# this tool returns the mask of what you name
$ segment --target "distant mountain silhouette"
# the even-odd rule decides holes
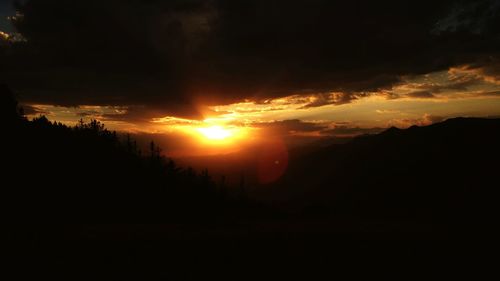
[[[272,198],[285,198],[288,203],[310,211],[312,215],[345,216],[365,220],[391,220],[422,221],[443,224],[457,225],[489,220],[499,215],[499,181],[497,177],[500,155],[500,119],[464,118],[454,118],[443,122],[423,127],[413,126],[407,129],[391,128],[377,135],[359,137],[346,144],[334,145],[311,154],[290,161],[290,168],[284,178],[272,190],[268,195]]]
[[[344,270],[351,274],[372,267],[388,272],[424,261],[441,267],[447,263],[452,267],[469,265],[470,260],[485,257],[496,238],[492,230],[497,226],[499,212],[498,171],[500,155],[500,119],[458,118],[425,127],[412,127],[404,130],[391,128],[379,134],[358,137],[347,143],[290,153],[288,172],[277,183],[253,189],[248,195],[260,201],[256,203],[240,192],[229,192],[223,181],[216,183],[205,170],[201,173],[179,167],[161,155],[161,149],[152,142],[146,151],[141,151],[130,137],[120,138],[97,121],[81,122],[73,127],[49,121],[43,116],[27,121],[8,88],[1,86],[0,91],[2,166],[1,187],[5,219],[14,224],[7,224],[8,245],[4,252],[11,262],[8,266],[23,280],[55,275],[63,280],[127,280],[204,279],[207,272],[220,274],[231,279],[259,279],[263,276],[272,276],[276,279],[299,276],[307,280]],[[318,265],[323,265],[323,271],[317,271]]]
[[[374,220],[390,221],[394,220],[417,221],[442,225],[458,225],[490,218],[498,214],[498,181],[496,177],[500,155],[500,119],[456,118],[425,127],[413,126],[407,129],[391,128],[377,135],[360,136],[347,143],[311,150],[307,153],[292,153],[288,170],[280,181],[264,188],[254,187],[251,196],[264,202],[272,209],[314,217],[340,218],[360,222]],[[224,180],[212,180],[207,170],[198,174],[194,170],[177,167],[173,161],[162,156],[160,148],[152,143],[147,151],[141,152],[130,137],[120,140],[115,132],[110,132],[98,120],[87,123],[82,121],[74,127],[50,122],[43,115],[31,121],[25,119],[12,94],[6,86],[1,86],[2,112],[4,124],[3,153],[4,192],[9,200],[11,218],[21,217],[38,220],[55,220],[69,218],[79,221],[111,221],[134,222],[180,220],[190,218],[225,217],[229,214],[261,212],[240,200],[241,194],[229,198]],[[244,179],[239,174],[227,176]]]

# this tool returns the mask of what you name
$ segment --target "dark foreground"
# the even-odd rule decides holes
[[[472,272],[477,278],[495,268],[495,243],[497,237],[477,235],[474,231],[452,232],[434,229],[430,226],[411,227],[400,225],[398,230],[393,223],[388,230],[384,225],[371,225],[363,229],[352,229],[345,225],[336,225],[331,222],[270,222],[235,225],[92,225],[67,225],[21,226],[13,231],[15,237],[9,241],[11,253],[9,262],[15,264],[16,274],[19,279],[47,277],[64,280],[175,280],[217,278],[242,280],[299,278],[307,280],[344,278],[342,276],[361,277],[390,276],[405,280],[448,278]]]
[[[449,279],[469,273],[476,279],[495,268],[498,254],[499,197],[500,119],[457,118],[427,127],[413,127],[406,130],[390,129],[378,135],[360,137],[346,144],[336,145],[295,158],[283,178],[262,192],[258,189],[230,187],[214,181],[206,170],[200,173],[179,167],[160,154],[160,149],[152,143],[148,151],[141,151],[130,138],[121,138],[96,121],[74,127],[51,123],[44,116],[29,122],[20,114],[15,100],[8,97],[8,88],[2,88],[1,118],[4,122],[2,184],[5,246],[2,250],[8,261],[5,265],[12,279],[109,280],[172,280],[221,278],[228,279],[337,279],[346,274],[352,277],[362,276],[391,275],[400,279]],[[443,275],[429,274],[431,269],[438,269]]]

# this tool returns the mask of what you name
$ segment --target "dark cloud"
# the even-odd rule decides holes
[[[483,81],[495,84],[500,84],[500,58],[491,57],[486,59],[476,62],[472,64],[464,65],[460,67],[453,70],[453,72],[456,76],[455,80],[456,79],[464,82],[471,81]]]
[[[151,119],[162,115],[162,111],[147,110],[143,107],[131,106],[121,112],[106,113],[102,114],[102,120],[111,121],[123,121],[133,123],[148,123]]]
[[[321,124],[299,120],[297,118],[292,120],[288,120],[268,122],[258,123],[253,124],[253,126],[259,128],[268,130],[274,134],[283,135],[299,133],[310,132],[315,132],[323,130],[328,127],[324,124]]]
[[[448,81],[447,80],[444,84],[428,83],[424,83],[417,86],[415,88],[420,90],[425,91],[432,93],[440,93],[446,91],[467,91],[471,86],[475,85],[478,81],[477,79],[459,79],[455,78]]]
[[[101,116],[101,112],[92,110],[88,111],[79,112],[75,113],[76,116],[84,118],[88,117],[95,118],[99,117]]]
[[[498,23],[498,11],[500,7],[500,0],[487,0],[485,1],[457,1],[453,7],[447,15],[438,21],[433,31],[434,33],[439,34],[443,32],[450,32],[465,31],[478,34],[498,32]]]
[[[481,68],[481,72],[484,80],[492,83],[499,84],[500,84],[500,59],[494,64],[489,64],[485,65]]]
[[[367,95],[367,93],[350,93],[341,92],[337,93],[329,93],[317,94],[313,96],[313,101],[308,102],[300,108],[305,108],[316,107],[333,104],[334,105],[339,105],[349,103],[352,101]]]
[[[35,106],[27,105],[22,105],[22,107],[24,114],[29,116],[29,115],[33,116],[34,115],[48,115],[52,114],[50,112]]]
[[[334,137],[351,137],[366,134],[376,134],[386,129],[375,127],[369,128],[362,128],[355,126],[348,122],[323,122],[319,123],[315,122],[310,122],[295,119],[291,120],[287,120],[262,123],[257,123],[252,126],[259,128],[266,129],[271,133],[277,134],[281,136],[293,135],[298,135],[310,133],[316,133],[315,136]]]
[[[381,132],[385,130],[384,128],[380,128],[376,127],[372,128],[364,128],[356,127],[345,125],[336,125],[334,128],[322,131],[322,134],[332,136],[342,137],[343,136],[355,136],[369,134],[376,134]]]
[[[455,0],[433,1],[428,0],[414,1],[331,1],[323,0],[295,1],[173,0],[169,1],[109,0],[29,0],[18,8],[23,15],[15,18],[16,28],[29,41],[19,43],[7,52],[0,51],[0,74],[27,102],[66,105],[96,104],[101,105],[140,106],[153,114],[196,117],[202,114],[198,104],[222,104],[246,99],[261,100],[294,94],[343,93],[335,99],[325,94],[310,106],[345,103],[362,96],[366,93],[386,89],[399,82],[402,75],[427,73],[457,65],[472,64],[480,59],[498,56],[499,45],[498,14],[497,1],[479,0],[472,13],[467,13],[467,21],[482,18],[480,33],[475,27],[462,28],[460,24],[450,29],[441,24],[459,7],[468,7],[467,1]]]
[[[8,22],[8,17],[13,15],[15,12],[12,4],[11,1],[0,0],[0,30],[6,32],[10,32],[12,31],[12,27],[9,21]]]
[[[487,91],[489,92],[485,92],[473,93],[474,96],[489,97],[500,97],[500,91]]]
[[[434,94],[429,91],[416,91],[414,92],[408,93],[407,96],[413,98],[424,98],[422,99],[429,98],[434,98],[435,96]]]

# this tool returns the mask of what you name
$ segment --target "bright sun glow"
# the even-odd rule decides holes
[[[226,129],[220,126],[213,126],[204,128],[199,128],[196,130],[202,134],[202,135],[208,139],[213,140],[223,140],[232,136],[234,134],[228,129]]]

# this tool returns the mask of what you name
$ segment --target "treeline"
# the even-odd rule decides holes
[[[173,220],[227,218],[238,214],[249,208],[249,202],[238,197],[229,195],[223,181],[217,183],[212,179],[207,170],[199,173],[190,168],[180,168],[171,160],[162,155],[161,148],[151,141],[148,151],[142,151],[134,140],[128,135],[121,137],[114,132],[108,130],[101,122],[94,120],[87,123],[82,120],[75,126],[71,127],[57,122],[51,122],[43,115],[30,121],[22,116],[22,112],[9,90],[5,87],[1,90],[2,106],[2,119],[6,121],[4,135],[4,156],[1,161],[5,174],[2,178],[2,186],[10,207],[8,217],[13,218],[20,216],[29,219],[57,220],[64,219],[88,220],[93,222],[97,220],[108,221],[139,222]]]

